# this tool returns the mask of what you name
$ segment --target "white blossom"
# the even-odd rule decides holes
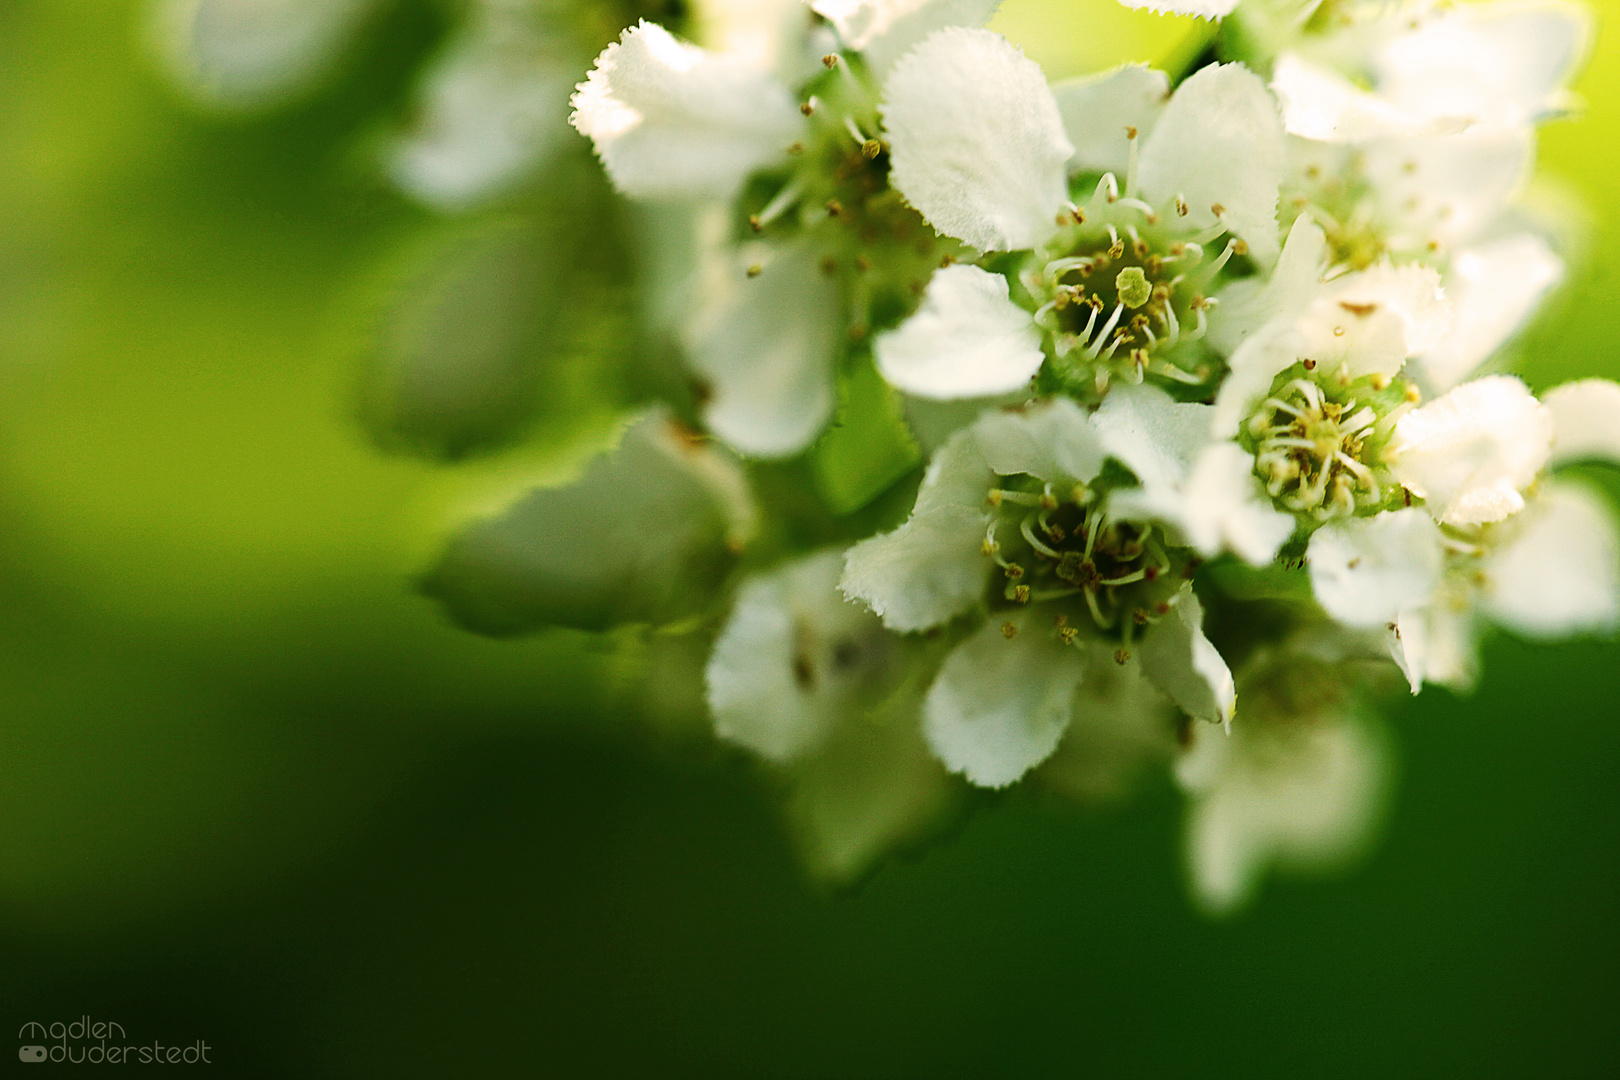
[[[1115,663],[1134,664],[1183,711],[1212,723],[1231,720],[1235,699],[1232,675],[1203,632],[1203,610],[1190,586],[1181,583],[1150,526],[1112,510],[1114,495],[1094,495],[1088,486],[1102,471],[1105,456],[1136,457],[1135,467],[1153,477],[1155,466],[1136,451],[1151,444],[1143,431],[1116,422],[1112,434],[1069,400],[1060,398],[1015,411],[994,411],[950,439],[931,461],[911,517],[898,530],[860,542],[849,553],[841,586],[845,593],[866,602],[891,630],[922,630],[990,606],[993,579],[1005,578],[1004,607],[993,607],[979,629],[950,652],[924,703],[925,732],[945,766],[984,786],[1008,784],[1052,754],[1074,715],[1072,699],[1085,678],[1088,659],[1111,632],[1123,634],[1124,647],[1112,648]]]
[[[1036,65],[998,35],[985,30],[949,29],[934,34],[900,60],[886,84],[883,112],[894,154],[894,184],[938,229],[986,251],[1035,247],[1051,234],[1067,200],[1064,174],[1077,149],[1063,126],[1064,111]],[[1263,261],[1275,248],[1276,189],[1283,170],[1283,145],[1275,105],[1258,78],[1238,64],[1201,69],[1180,86],[1142,139],[1139,179],[1142,197],[1151,205],[1171,204],[1180,196],[1187,207],[1187,225],[1203,229],[1217,221],[1214,206]],[[1134,76],[1100,83],[1121,114],[1132,115],[1143,99],[1139,80]],[[1096,136],[1083,109],[1069,108],[1080,124],[1080,146],[1095,146]]]
[[[1334,700],[1331,691],[1327,700],[1284,715],[1243,715],[1227,735],[1212,727],[1193,725],[1188,746],[1177,763],[1176,774],[1189,798],[1185,840],[1188,869],[1197,897],[1207,909],[1217,914],[1231,911],[1250,898],[1263,872],[1272,867],[1295,870],[1333,869],[1351,859],[1370,837],[1381,810],[1389,769],[1389,753],[1380,729]],[[1331,687],[1343,676],[1330,669],[1310,673]]]
[[[872,612],[841,597],[836,588],[843,563],[843,552],[831,549],[795,561],[744,582],[705,671],[708,697],[719,735],[779,763],[797,758],[817,747],[887,672],[895,645]]]
[[[642,20],[602,53],[588,78],[573,95],[570,122],[593,142],[610,177],[622,192],[646,199],[729,198],[751,171],[782,157],[805,124],[785,86],[737,59],[680,42],[660,26]]]
[[[161,0],[152,8],[155,45],[171,78],[195,100],[210,107],[229,111],[250,110],[277,105],[294,97],[330,71],[360,28],[379,6],[379,0]]]
[[[1554,428],[1554,415],[1534,398],[1519,380],[1506,376],[1489,376],[1463,385],[1400,418],[1387,454],[1395,475],[1410,490],[1427,501],[1436,518],[1445,525],[1476,525],[1501,520],[1524,507],[1522,492],[1550,460]]]
[[[574,79],[574,48],[565,34],[549,24],[532,5],[510,0],[479,0],[470,8],[468,21],[424,75],[417,92],[417,117],[410,128],[389,149],[385,168],[400,187],[430,204],[454,209],[502,193],[540,169],[566,132],[567,101]]]

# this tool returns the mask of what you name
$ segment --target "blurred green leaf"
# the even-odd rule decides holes
[[[496,517],[476,523],[452,539],[441,559],[422,581],[423,592],[443,603],[452,617],[473,631],[502,637],[553,625],[597,631],[623,623],[669,623],[709,606],[752,527],[751,510],[740,468],[720,451],[695,440],[658,411],[633,424],[615,450],[592,461],[578,480],[561,487],[535,490]]]
[[[458,228],[408,253],[381,303],[361,375],[360,417],[375,441],[383,447],[449,459],[508,443],[518,436],[539,410],[548,361],[559,361],[548,347],[566,303],[567,244],[531,220],[503,219]]]

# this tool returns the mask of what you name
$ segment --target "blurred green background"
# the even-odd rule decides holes
[[[517,478],[558,473],[597,445],[607,411],[552,403],[572,420],[516,454],[442,466],[377,452],[355,421],[352,313],[378,266],[440,226],[373,178],[364,150],[447,28],[430,3],[393,4],[321,92],[280,113],[225,121],[192,112],[154,74],[139,41],[140,8],[122,0],[6,0],[0,22],[0,1021],[106,1018],[170,1045],[206,1038],[221,1073],[238,1077],[1232,1075],[1620,1076],[1620,647],[1590,642],[1555,649],[1493,639],[1478,694],[1463,701],[1436,690],[1397,708],[1402,777],[1385,840],[1365,866],[1339,881],[1271,881],[1251,910],[1219,924],[1193,914],[1179,880],[1177,797],[1164,782],[1119,811],[1084,811],[1031,791],[984,799],[943,839],[838,892],[808,884],[777,814],[775,788],[740,754],[637,718],[615,653],[583,634],[491,642],[454,630],[407,586],[448,514]],[[1587,265],[1523,343],[1523,370],[1538,389],[1577,374],[1620,374],[1620,32],[1603,34],[1582,87],[1590,113],[1545,131],[1545,166],[1587,204]],[[1186,26],[1098,1],[1010,0],[1001,24],[1056,76],[1177,49]]]

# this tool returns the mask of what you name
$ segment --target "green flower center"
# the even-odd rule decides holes
[[[1312,361],[1304,361],[1279,377],[1271,393],[1245,425],[1244,433],[1256,460],[1256,472],[1278,507],[1322,521],[1386,509],[1399,493],[1380,460],[1395,419],[1418,400],[1416,389],[1404,381],[1375,376],[1355,381],[1316,379]]]
[[[993,512],[980,550],[1002,569],[1001,600],[1011,605],[1052,604],[1058,635],[1068,644],[1081,635],[1080,626],[1089,620],[1098,631],[1129,644],[1136,629],[1158,620],[1169,610],[1169,601],[1189,563],[1184,554],[1169,546],[1150,524],[1110,518],[1097,491],[1080,483],[1063,493],[1026,476],[1002,478],[986,495]]]
[[[852,337],[896,324],[915,309],[935,268],[964,252],[958,243],[938,235],[889,185],[889,147],[881,137],[876,93],[857,53],[824,57],[825,70],[803,88],[801,110],[810,122],[805,139],[791,146],[789,166],[753,176],[741,202],[746,219],[745,237],[751,233],[782,240],[808,240],[820,254],[823,272],[840,280],[850,301]]]

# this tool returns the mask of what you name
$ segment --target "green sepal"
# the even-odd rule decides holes
[[[922,453],[901,416],[896,395],[877,372],[869,354],[862,353],[847,364],[839,379],[840,406],[837,418],[813,448],[811,456],[812,475],[819,495],[833,514],[846,515],[867,506],[922,461]]]

